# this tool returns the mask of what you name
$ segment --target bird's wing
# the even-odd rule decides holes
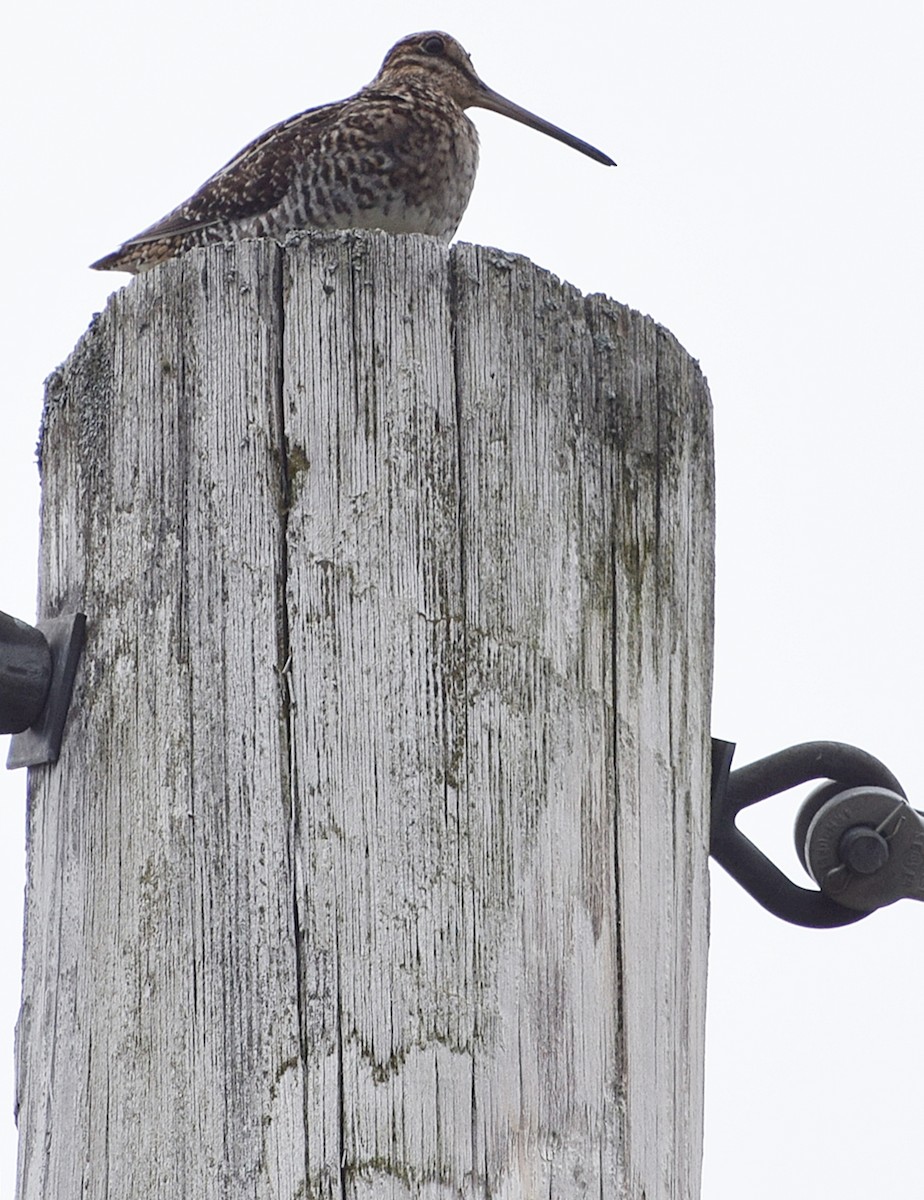
[[[122,249],[185,233],[224,221],[235,221],[265,212],[279,202],[290,185],[296,152],[304,141],[317,137],[334,118],[341,104],[332,104],[309,109],[269,128],[250,143],[210,178],[188,199],[154,224],[125,242]]]

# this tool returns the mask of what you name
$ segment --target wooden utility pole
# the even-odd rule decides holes
[[[30,771],[25,976],[18,1039],[19,1200],[532,1200],[691,1200],[698,1195],[701,1150],[713,528],[710,404],[701,372],[665,329],[602,296],[585,297],[518,256],[423,238],[351,233],[195,250],[119,290],[49,386],[42,438],[41,615],[85,611],[88,637],[59,763]]]

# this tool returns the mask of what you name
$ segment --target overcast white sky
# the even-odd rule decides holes
[[[436,26],[457,35],[488,84],[610,153],[620,166],[610,171],[494,114],[474,113],[482,138],[482,168],[460,238],[523,253],[586,291],[602,291],[657,318],[702,362],[713,394],[718,458],[717,655],[713,731],[738,743],[738,765],[798,741],[828,737],[857,744],[884,759],[923,809],[922,712],[924,579],[920,532],[924,496],[921,338],[924,330],[924,21],[920,0],[773,0],[574,0],[566,6],[508,0],[315,6],[279,1],[187,0],[134,7],[104,0],[54,1],[9,13],[2,87],[4,123],[3,437],[0,441],[0,609],[28,618],[34,611],[38,487],[33,457],[45,376],[67,355],[94,313],[127,277],[93,274],[85,265],[170,209],[258,131],[303,107],[343,97],[373,76],[387,48],[402,34]],[[769,918],[718,871],[714,871],[704,1200],[854,1200],[919,1192],[924,1050],[919,1032],[924,980],[924,906],[906,901],[844,931],[803,932]],[[19,1001],[25,773],[0,773],[0,1195],[13,1195],[12,1032]],[[791,861],[792,804],[780,800],[749,827],[770,851]]]

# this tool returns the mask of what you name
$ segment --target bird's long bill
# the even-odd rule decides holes
[[[611,158],[593,146],[530,112],[482,84],[474,105],[499,113],[558,140],[580,152],[605,165],[617,165]]]

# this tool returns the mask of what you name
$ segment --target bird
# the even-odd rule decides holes
[[[616,166],[610,156],[500,95],[480,80],[467,53],[456,40],[444,32],[429,31],[405,36],[390,49],[373,81],[343,101],[310,108],[269,128],[243,149],[174,210],[91,265],[93,269],[140,273],[200,245],[262,237],[279,239],[296,230],[379,229],[399,234],[422,233],[450,242],[470,199],[478,163],[478,134],[464,110],[479,107],[497,112],[543,133],[605,165]]]

